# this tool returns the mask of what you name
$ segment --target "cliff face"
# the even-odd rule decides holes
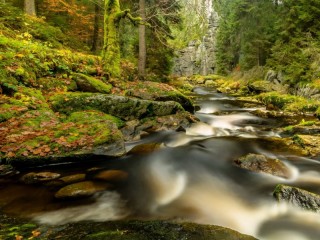
[[[206,75],[214,73],[215,65],[215,47],[216,43],[215,38],[216,32],[218,25],[218,15],[210,5],[212,11],[208,11],[208,22],[209,22],[207,34],[200,40],[196,41],[191,41],[186,48],[180,50],[176,52],[176,56],[174,63],[173,74],[179,76],[188,76],[196,74]]]

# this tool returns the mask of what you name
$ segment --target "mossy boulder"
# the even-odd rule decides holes
[[[159,116],[163,116],[173,114],[184,110],[179,103],[171,101],[166,102],[162,102],[143,100],[127,97],[113,95],[109,95],[96,93],[63,93],[61,94],[56,94],[50,97],[49,101],[51,105],[54,110],[62,113],[69,114],[76,111],[91,110],[97,110],[120,118],[126,120],[136,119],[140,119],[146,117]]]
[[[48,110],[34,110],[0,124],[2,130],[0,134],[0,157],[4,159],[8,162],[23,164],[32,164],[53,162],[61,157],[85,155],[86,154],[95,154],[111,156],[119,156],[125,153],[123,137],[117,126],[123,125],[122,121],[114,117],[101,112],[93,111],[74,112],[69,117],[65,117]]]
[[[97,180],[99,180],[111,182],[118,182],[125,181],[128,177],[128,173],[124,171],[120,170],[116,170],[112,169],[111,170],[107,170],[99,171],[98,173],[94,174],[93,178]]]
[[[167,84],[155,82],[147,81],[137,81],[133,82],[122,83],[124,84],[119,86],[124,90],[124,95],[134,97],[146,100],[163,101],[174,101],[180,103],[185,110],[192,112],[194,111],[194,107],[191,100],[189,98],[173,87]]]
[[[304,209],[309,210],[316,212],[320,212],[320,195],[311,192],[295,187],[279,184],[275,189],[273,193],[273,195],[276,199],[277,201],[282,202],[287,202],[293,205]]]
[[[284,178],[289,178],[290,176],[290,172],[288,168],[284,163],[277,159],[272,159],[260,154],[254,154],[250,153],[250,154],[240,158],[235,161],[234,162],[237,166],[251,171],[265,173]]]
[[[94,77],[79,73],[73,73],[72,76],[72,78],[76,83],[79,90],[84,92],[101,93],[110,93],[112,86],[109,84],[105,83],[102,81]]]

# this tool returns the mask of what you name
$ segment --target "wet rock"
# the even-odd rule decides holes
[[[279,202],[283,202],[284,201],[304,209],[309,210],[316,212],[320,212],[320,195],[295,187],[278,184],[276,188],[273,193],[273,195]]]
[[[251,171],[265,173],[280,177],[286,178],[290,178],[290,172],[289,170],[284,163],[277,159],[275,159],[267,158],[266,156],[258,154],[250,154],[252,153],[240,158],[233,162],[237,165],[237,166]]]
[[[125,181],[128,177],[128,173],[124,171],[118,170],[106,170],[98,173],[93,177],[94,179],[99,180],[115,182]]]
[[[20,181],[25,182],[23,183],[30,184],[41,183],[57,179],[61,176],[59,173],[47,172],[41,172],[37,173],[35,172],[31,172],[24,175],[20,178]]]
[[[127,153],[130,154],[148,154],[153,152],[159,149],[160,148],[160,144],[158,143],[147,143],[145,144],[141,144],[134,147]]]
[[[56,198],[61,199],[73,199],[78,198],[89,197],[96,193],[107,190],[111,185],[105,183],[101,183],[89,181],[83,181],[85,182],[80,182],[69,185],[66,186],[60,189],[55,195]]]
[[[18,173],[11,165],[0,165],[0,178],[3,177],[11,176]]]
[[[65,184],[69,184],[79,182],[84,181],[86,177],[86,174],[79,173],[81,174],[77,174],[65,176],[60,178],[59,180],[65,183]]]
[[[173,115],[162,116],[158,117],[153,117],[141,119],[140,121],[133,121],[127,122],[126,126],[121,129],[122,132],[126,141],[135,140],[140,139],[141,135],[164,130],[176,130],[181,127],[185,129],[189,127],[191,124],[200,121],[195,117],[187,112],[180,112]]]
[[[299,134],[295,134],[291,139],[294,146],[295,147],[302,150],[306,152],[307,153],[303,155],[305,155],[318,156],[320,153],[320,136],[318,135],[309,135]]]

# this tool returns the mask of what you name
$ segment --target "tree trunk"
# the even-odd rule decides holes
[[[141,22],[141,18],[133,18],[130,13],[130,10],[127,9],[123,11],[121,10],[119,0],[105,0],[104,25],[104,43],[102,51],[102,58],[104,71],[108,74],[109,77],[119,77],[121,72],[120,67],[120,47],[119,32],[119,28],[120,20],[126,17],[134,23]]]
[[[32,16],[36,16],[36,13],[35,0],[24,0],[24,7],[25,13]]]
[[[95,1],[95,9],[94,24],[93,37],[91,50],[92,52],[96,52],[98,48],[99,32],[99,22],[101,10],[99,3],[101,2]]]
[[[102,57],[104,68],[107,74],[111,77],[120,77],[120,52],[119,29],[119,24],[122,16],[121,16],[123,12],[121,10],[119,0],[105,0],[104,24],[104,43],[102,53]]]
[[[146,46],[146,28],[145,24],[140,24],[139,27],[139,53],[138,70],[139,76],[143,78],[145,76],[146,60],[146,53],[147,55]],[[141,17],[143,22],[145,21],[146,17],[145,4],[145,0],[139,0],[139,11],[140,17]]]

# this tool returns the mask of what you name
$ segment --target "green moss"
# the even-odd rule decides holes
[[[74,73],[72,76],[73,78],[76,82],[80,90],[90,92],[110,93],[112,86],[112,85],[104,83],[104,82],[93,77],[78,73]]]
[[[293,136],[292,139],[294,142],[295,143],[300,146],[303,147],[305,146],[303,145],[305,145],[303,140],[300,136],[296,134],[296,135]]]

